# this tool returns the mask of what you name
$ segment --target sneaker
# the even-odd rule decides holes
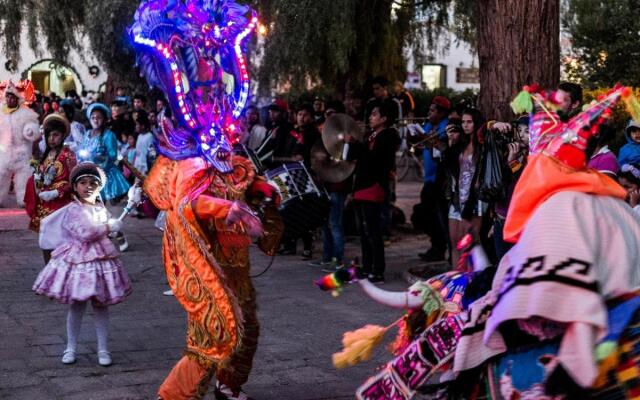
[[[444,251],[440,251],[436,249],[432,248],[427,251],[428,252],[423,253],[419,253],[418,255],[423,261],[430,262],[444,261],[445,260]]]
[[[324,267],[328,265],[332,264],[332,261],[326,261],[319,260],[315,261],[312,261],[308,263],[309,266],[318,267]]]
[[[165,296],[174,296],[174,294],[172,290],[171,289],[164,291],[162,294]]]
[[[107,351],[99,351],[98,354],[98,364],[101,366],[109,366],[112,364],[112,360],[109,352]]]
[[[76,354],[75,350],[68,349],[64,351],[62,359],[62,363],[65,364],[72,364],[76,362]]]
[[[304,260],[308,260],[312,259],[312,251],[310,250],[304,250],[302,253],[302,259]]]
[[[255,400],[244,393],[241,389],[234,393],[229,387],[224,384],[217,382],[214,392],[216,400]]]
[[[284,248],[278,251],[279,256],[280,255],[295,255],[296,253],[295,249],[290,249]]]
[[[124,234],[123,234],[116,236],[116,241],[117,241],[120,252],[124,252],[128,249],[129,245]]]
[[[369,274],[368,279],[371,283],[378,284],[383,284],[385,283],[385,279],[383,275],[379,275]]]

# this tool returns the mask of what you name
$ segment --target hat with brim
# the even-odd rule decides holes
[[[46,128],[49,123],[53,121],[57,121],[61,122],[64,126],[65,128],[65,132],[63,132],[64,136],[66,137],[70,132],[70,123],[66,117],[60,114],[56,113],[53,113],[46,116],[43,121],[43,127]]]
[[[633,128],[638,129],[640,129],[640,122],[636,121],[633,119],[631,119],[628,124],[625,130],[626,133],[629,134],[631,129]]]
[[[93,103],[87,107],[86,115],[89,120],[91,117],[92,112],[97,109],[102,110],[105,114],[107,119],[111,119],[111,112],[109,108],[105,105],[101,103]]]
[[[76,185],[74,184],[83,177],[93,177],[99,181],[99,190],[102,190],[106,184],[107,180],[106,176],[103,170],[95,164],[91,162],[81,162],[72,169],[70,173],[70,181],[72,185]]]

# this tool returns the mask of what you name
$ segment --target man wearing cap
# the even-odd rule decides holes
[[[263,166],[269,169],[273,168],[287,162],[295,162],[303,160],[303,138],[298,135],[294,130],[293,126],[287,120],[288,107],[287,103],[279,99],[268,107],[269,115],[272,122],[272,128],[268,131],[264,140],[256,152]]]
[[[423,127],[426,136],[431,139],[426,141],[423,157],[424,171],[424,184],[421,194],[421,201],[424,207],[425,219],[425,229],[431,240],[431,248],[425,253],[421,253],[420,257],[427,262],[443,260],[448,246],[447,241],[446,201],[443,194],[444,174],[439,165],[441,161],[441,149],[446,146],[447,139],[446,128],[448,124],[448,116],[451,109],[451,102],[443,96],[434,96],[428,111],[428,121]]]
[[[33,85],[28,81],[21,81],[17,86],[10,81],[0,83],[0,97],[3,101],[0,107],[0,207],[6,206],[7,197],[13,176],[16,199],[18,207],[24,207],[24,198],[26,182],[32,174],[29,162],[32,156],[32,144],[40,139],[41,134],[39,129],[38,116],[34,111],[27,107],[26,103],[35,100]]]

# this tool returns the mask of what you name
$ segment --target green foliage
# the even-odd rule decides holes
[[[27,30],[30,47],[39,55],[45,47],[50,52],[54,60],[63,63],[67,61],[70,50],[77,49],[82,57],[84,50],[82,40],[84,34],[88,39],[92,51],[100,63],[106,67],[108,73],[120,81],[136,82],[137,76],[132,66],[134,62],[133,53],[127,39],[126,26],[131,23],[134,11],[140,2],[133,0],[0,0],[0,43],[8,58],[19,60],[21,46],[20,35],[23,25]],[[44,42],[39,42],[40,37],[44,38]]]
[[[475,6],[472,0],[239,0],[258,9],[262,21],[268,28],[265,51],[258,76],[264,87],[272,87],[275,83],[290,82],[292,90],[299,92],[312,84],[324,83],[333,85],[333,89],[342,92],[359,87],[373,76],[383,75],[392,80],[406,78],[406,49],[410,49],[418,60],[435,53],[442,31],[449,29],[464,40],[472,42],[475,35],[473,24]],[[126,29],[140,0],[0,0],[0,47],[10,59],[18,60],[21,46],[19,35],[23,26],[27,29],[30,47],[38,53],[45,48],[52,54],[54,60],[62,63],[66,62],[70,50],[75,49],[82,55],[83,36],[88,38],[91,50],[113,80],[134,84],[140,81],[133,66],[133,51],[127,39]]]
[[[574,57],[576,61],[567,67],[570,78],[580,81],[590,87],[613,86],[616,82],[636,86],[640,85],[640,23],[640,3],[636,1],[624,0],[571,0],[563,22],[565,28],[570,33],[575,52]]]
[[[260,2],[259,7],[263,22],[269,27],[265,54],[260,72],[261,84],[269,88],[275,82],[289,81],[293,90],[301,90],[311,85],[321,83],[332,83],[338,92],[345,92],[362,85],[373,76],[382,75],[391,80],[404,80],[406,73],[406,55],[403,51],[410,48],[417,60],[435,52],[440,34],[449,29],[472,43],[476,33],[473,26],[474,4],[472,0],[274,0]]]

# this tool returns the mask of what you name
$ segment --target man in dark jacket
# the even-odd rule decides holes
[[[292,126],[288,121],[288,115],[285,103],[281,101],[276,101],[268,107],[269,115],[272,122],[272,127],[267,133],[264,140],[256,151],[258,157],[265,168],[270,169],[280,166],[284,163],[302,161],[303,159],[303,142],[302,138],[297,136]]]
[[[385,256],[381,225],[381,211],[390,182],[390,176],[395,164],[395,152],[399,139],[397,131],[392,128],[395,114],[389,102],[381,102],[372,109],[369,119],[370,132],[365,137],[363,142],[355,142],[352,136],[348,135],[344,139],[350,145],[348,158],[357,160],[355,172],[353,194],[354,207],[359,227],[362,253],[362,267],[371,282],[378,283],[384,283]]]

